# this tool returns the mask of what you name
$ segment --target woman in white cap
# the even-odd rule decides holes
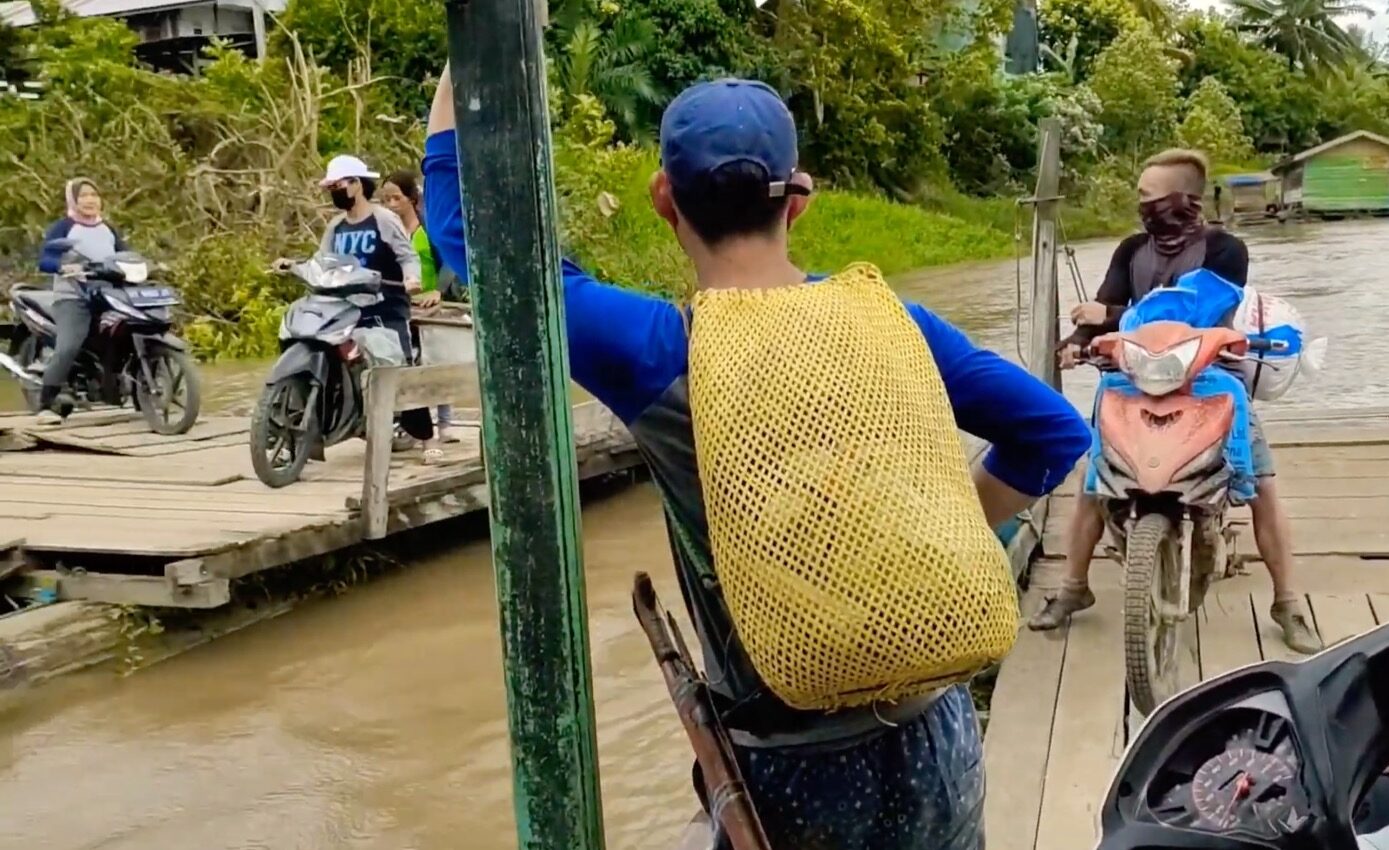
[[[421,264],[405,226],[394,212],[372,201],[379,174],[369,169],[360,158],[340,154],[330,161],[321,186],[329,191],[334,206],[342,212],[330,222],[320,247],[321,252],[353,256],[365,267],[381,274],[383,300],[374,307],[363,310],[362,322],[369,325],[373,320],[397,333],[407,358],[412,349],[409,327],[411,295],[421,291]],[[429,411],[425,407],[401,412],[400,425],[407,434],[423,443],[423,459],[426,464],[438,463],[442,457]]]

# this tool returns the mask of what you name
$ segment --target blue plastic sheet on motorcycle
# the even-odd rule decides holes
[[[1182,276],[1171,286],[1154,290],[1125,311],[1120,320],[1120,332],[1130,332],[1150,322],[1163,321],[1183,322],[1197,328],[1219,328],[1241,303],[1243,293],[1240,288],[1211,271],[1200,269]],[[1235,413],[1225,452],[1227,461],[1232,467],[1231,493],[1235,502],[1242,503],[1252,499],[1255,493],[1249,420],[1249,398],[1242,380],[1224,368],[1212,365],[1198,375],[1191,386],[1192,395],[1201,398],[1229,395],[1234,399]],[[1099,407],[1107,391],[1116,391],[1126,394],[1140,394],[1128,377],[1118,372],[1108,372],[1101,376],[1092,413],[1092,444],[1084,484],[1085,491],[1093,495],[1098,489],[1097,463],[1102,453],[1097,427]]]
[[[1145,324],[1160,321],[1175,321],[1185,323],[1197,328],[1211,328],[1223,326],[1242,302],[1243,289],[1207,269],[1199,269],[1181,276],[1171,286],[1155,289],[1127,309],[1121,317],[1119,327],[1120,332],[1130,332]]]

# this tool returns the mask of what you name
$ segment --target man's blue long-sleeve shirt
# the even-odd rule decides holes
[[[993,444],[984,464],[990,473],[1019,492],[1039,497],[1061,484],[1090,443],[1090,430],[1073,406],[1057,393],[996,353],[975,347],[961,331],[918,304],[906,303],[907,310],[920,329],[940,371],[960,428]],[[562,265],[571,372],[575,380],[630,425],[687,371],[686,331],[677,307],[668,301],[598,282],[569,260]],[[427,228],[449,267],[467,268],[462,200],[459,188],[454,132],[443,132],[428,138],[424,163]]]
[[[574,379],[626,422],[663,495],[672,532],[671,541],[680,587],[698,634],[710,685],[732,712],[723,717],[743,746],[774,746],[844,740],[881,727],[881,721],[906,722],[927,709],[921,700],[829,713],[795,711],[772,696],[752,666],[737,636],[716,576],[708,570],[712,560],[689,406],[687,335],[679,307],[667,301],[599,282],[568,260],[562,270],[571,373]],[[962,332],[917,304],[906,304],[938,366],[959,427],[992,443],[984,466],[1010,488],[1038,497],[1059,486],[1091,443],[1089,428],[1080,415],[1060,394],[994,353],[974,347]],[[447,266],[467,268],[462,200],[458,180],[454,132],[429,137],[424,162],[427,227]]]

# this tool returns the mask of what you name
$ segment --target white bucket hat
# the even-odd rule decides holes
[[[352,178],[366,178],[375,180],[380,178],[380,174],[369,169],[367,165],[359,158],[349,155],[339,155],[332,158],[328,164],[324,178],[320,182],[320,187],[327,187],[341,180]]]

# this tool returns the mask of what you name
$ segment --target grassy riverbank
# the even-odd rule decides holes
[[[922,268],[1011,256],[1017,204],[1012,198],[975,198],[948,190],[920,204],[894,202],[885,196],[828,189],[817,192],[808,211],[794,226],[790,245],[795,260],[807,270],[833,271],[858,260],[876,263],[887,276]],[[679,299],[692,282],[692,271],[666,224],[651,211],[647,182],[660,165],[655,151],[642,148],[593,148],[561,141],[555,154],[566,251],[601,278]],[[1067,212],[1070,239],[1123,232],[1128,223],[1120,217],[1081,207]],[[1025,207],[1021,220],[1023,240],[1030,238],[1031,210]]]

